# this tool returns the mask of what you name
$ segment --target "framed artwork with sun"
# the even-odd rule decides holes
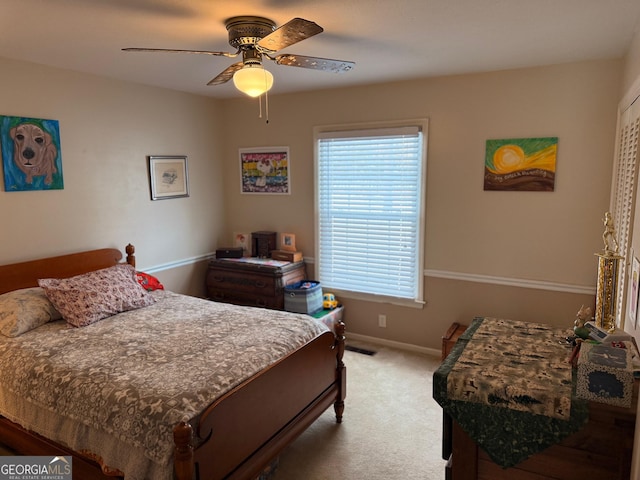
[[[558,137],[544,137],[540,138],[496,139],[486,140],[485,170],[484,177],[484,190],[499,191],[554,191],[557,155]]]

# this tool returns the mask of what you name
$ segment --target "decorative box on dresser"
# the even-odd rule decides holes
[[[284,287],[305,279],[306,271],[304,262],[286,262],[255,258],[245,258],[241,259],[215,259],[210,261],[206,277],[207,296],[212,300],[241,305],[254,306],[280,310],[284,310]]]

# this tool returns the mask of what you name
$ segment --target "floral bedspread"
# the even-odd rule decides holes
[[[99,453],[108,465],[125,472],[127,479],[158,478],[160,469],[170,478],[173,447],[172,429],[178,422],[191,420],[216,398],[259,371],[327,330],[325,325],[307,315],[224,304],[162,291],[155,291],[158,302],[151,306],[119,314],[83,328],[68,327],[64,321],[51,322],[15,338],[0,337],[0,414],[24,426],[77,450],[89,450]],[[104,451],[99,450],[109,437],[114,439]],[[144,456],[138,461],[127,456]]]

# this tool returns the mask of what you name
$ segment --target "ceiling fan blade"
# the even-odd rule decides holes
[[[318,25],[314,22],[300,18],[294,18],[257,42],[257,45],[262,48],[274,52],[280,50],[317,34],[323,32],[323,28]]]
[[[335,73],[347,72],[351,70],[355,67],[355,62],[339,60],[319,58],[290,54],[281,54],[272,59],[279,65],[294,66],[319,70],[327,71]]]
[[[224,52],[210,51],[192,50],[170,49],[148,48],[143,48],[132,47],[128,48],[123,48],[122,51],[143,52],[154,52],[177,53],[204,54],[205,55],[222,56],[231,58],[236,57],[239,53],[239,51],[234,53]]]
[[[222,72],[206,84],[210,86],[215,85],[219,85],[228,82],[238,70],[242,69],[244,65],[242,61],[237,63],[233,64],[228,67]]]

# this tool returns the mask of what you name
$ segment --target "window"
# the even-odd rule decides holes
[[[345,292],[376,295],[379,300],[402,304],[423,305],[424,208],[426,168],[426,143],[427,119],[408,123],[354,129],[336,128],[318,128],[315,133],[316,153],[316,272],[323,288]]]

